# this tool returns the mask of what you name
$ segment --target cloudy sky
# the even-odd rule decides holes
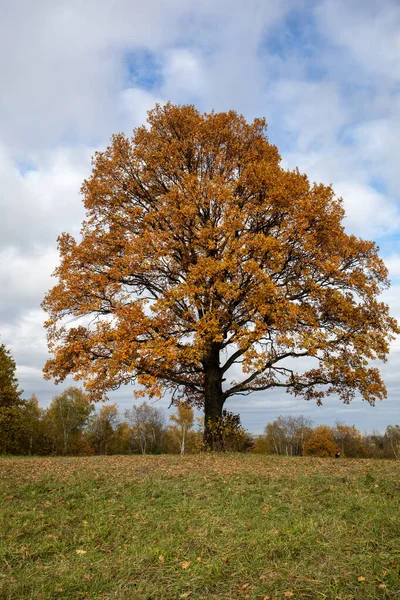
[[[61,388],[43,380],[41,372],[47,353],[40,302],[53,282],[51,274],[57,263],[56,237],[63,231],[78,234],[84,214],[79,193],[80,183],[90,172],[90,155],[108,144],[112,132],[129,132],[145,120],[147,111],[157,102],[194,103],[201,111],[236,109],[249,119],[265,115],[269,124],[269,138],[279,148],[286,168],[298,167],[314,180],[333,185],[335,192],[345,200],[347,231],[378,242],[392,278],[392,286],[384,295],[395,317],[400,318],[400,177],[398,142],[400,138],[400,3],[396,0],[205,0],[201,2],[146,0],[85,0],[19,0],[12,2],[0,1],[0,69],[2,88],[0,99],[0,336],[17,361],[19,381],[27,396],[35,392],[44,407]],[[280,414],[305,414],[319,423],[332,424],[338,419],[365,430],[384,429],[388,423],[400,423],[400,341],[396,341],[388,363],[382,367],[389,398],[373,408],[359,400],[346,407],[333,397],[320,408],[278,391],[231,400],[227,408],[241,413],[244,426],[256,433]],[[124,409],[133,403],[132,388],[125,388],[112,396]]]

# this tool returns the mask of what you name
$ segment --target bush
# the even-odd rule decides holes
[[[209,433],[212,437],[212,449],[217,451],[232,452],[245,452],[250,450],[253,444],[253,442],[248,433],[243,427],[240,420],[240,416],[230,412],[223,410],[221,419],[217,422],[209,425]]]
[[[312,433],[310,437],[304,445],[303,454],[305,456],[330,457],[334,457],[338,449],[333,437],[331,429],[327,426],[318,426]]]

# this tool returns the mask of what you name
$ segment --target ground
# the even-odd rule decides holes
[[[0,551],[1,557],[0,600],[93,599],[112,600],[233,599],[398,599],[400,595],[400,520],[399,516],[400,462],[384,461],[272,457],[252,455],[202,455],[181,458],[176,456],[61,458],[0,458]]]

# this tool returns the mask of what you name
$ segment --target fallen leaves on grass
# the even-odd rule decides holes
[[[247,582],[241,585],[240,585],[238,590],[240,594],[242,594],[246,592],[249,587],[249,583]]]
[[[187,568],[191,565],[191,561],[183,561],[181,564],[182,569],[189,569]]]

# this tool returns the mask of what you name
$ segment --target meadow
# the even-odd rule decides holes
[[[91,599],[112,600],[238,599],[264,600],[287,599],[400,599],[400,516],[399,512],[400,461],[345,460],[249,455],[206,455],[189,456],[114,456],[66,458],[0,458],[0,555],[0,600]]]

